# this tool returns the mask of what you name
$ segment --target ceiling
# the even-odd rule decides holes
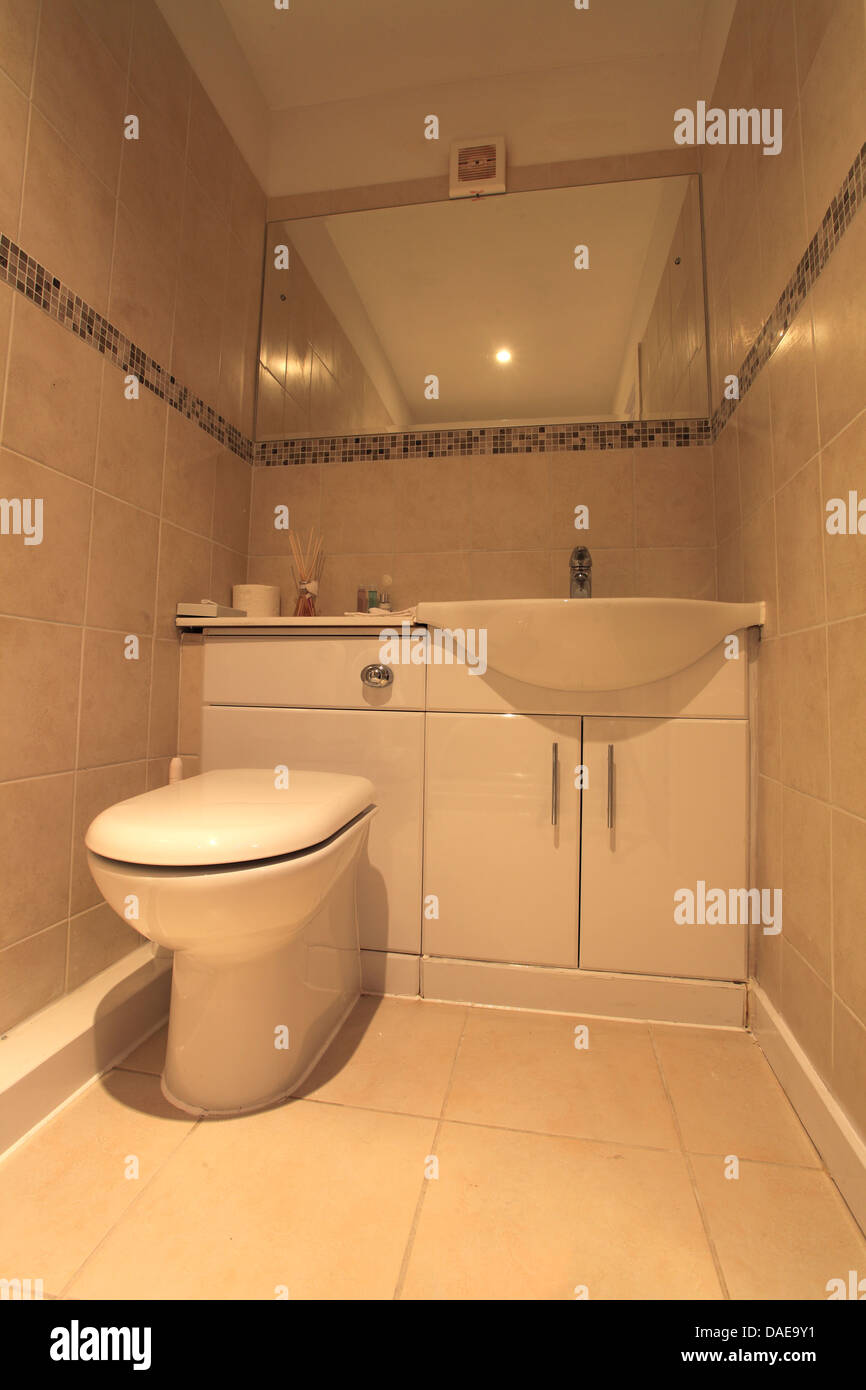
[[[323,0],[290,0],[289,10],[278,10],[267,0],[157,0],[212,100],[270,196],[444,173],[450,139],[479,134],[504,133],[511,161],[524,164],[671,146],[674,110],[712,92],[735,0],[590,0],[589,10],[576,10],[570,0]],[[430,113],[440,115],[440,141],[423,139],[423,118]]]

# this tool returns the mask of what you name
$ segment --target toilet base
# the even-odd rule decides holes
[[[320,1058],[360,996],[360,961],[351,859],[316,914],[285,943],[249,958],[206,957],[191,951],[175,952],[166,1058],[161,1085],[164,1096],[180,1110],[199,1117],[237,1115],[266,1108],[290,1096]]]
[[[352,998],[333,1029],[317,1052],[313,1056],[304,1072],[293,1081],[289,1089],[280,1092],[265,1100],[231,1109],[207,1109],[181,1101],[168,1090],[164,1071],[160,1078],[160,1087],[162,1095],[174,1107],[196,1118],[225,1118],[255,1113],[285,1103],[293,1096],[318,1064],[353,1011],[360,995]]]

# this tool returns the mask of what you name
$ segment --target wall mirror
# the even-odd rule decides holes
[[[697,174],[444,201],[269,223],[266,249],[258,372],[257,438],[261,440],[440,428],[706,416],[708,412],[704,267]]]

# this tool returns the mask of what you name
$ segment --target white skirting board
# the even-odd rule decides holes
[[[421,995],[432,1000],[555,1012],[574,1013],[709,1026],[745,1028],[746,984],[594,972],[560,968],[515,965],[369,951],[362,951],[362,992],[369,994]]]
[[[171,975],[171,956],[155,956],[150,943],[142,945],[78,988],[10,1030],[0,1042],[0,1155],[9,1149],[93,1079],[111,1067],[160,1026],[168,1016]]]
[[[752,979],[749,988],[751,1028],[768,1061],[861,1228],[866,1232],[866,1143],[837,1102],[796,1040],[793,1034],[760,986]]]

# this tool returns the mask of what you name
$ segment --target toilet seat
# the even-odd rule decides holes
[[[338,833],[373,803],[374,787],[366,778],[336,773],[291,770],[281,776],[277,768],[213,770],[130,798],[102,811],[91,823],[84,839],[88,849],[106,859],[156,867],[198,867],[238,864],[283,856],[312,848]]]

